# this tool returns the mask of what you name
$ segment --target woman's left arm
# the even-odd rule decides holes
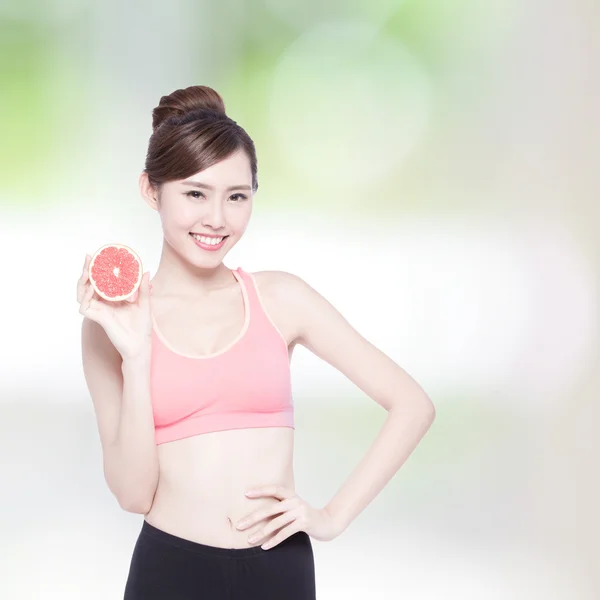
[[[286,272],[280,272],[281,289],[289,308],[293,312],[298,331],[297,342],[341,372],[361,390],[388,411],[383,427],[363,458],[325,508],[336,524],[336,528],[340,534],[376,496],[404,463],[427,431],[435,418],[435,408],[428,396],[413,378],[389,357],[366,339],[347,321],[333,305],[301,278]]]

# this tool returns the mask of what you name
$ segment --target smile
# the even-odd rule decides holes
[[[198,235],[199,234],[190,233],[190,235],[194,240],[197,246],[203,249],[210,250],[216,250],[222,247],[224,243],[228,236],[221,236],[217,237]]]

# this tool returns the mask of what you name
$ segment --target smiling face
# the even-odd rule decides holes
[[[208,268],[218,266],[226,254],[239,240],[247,228],[252,210],[253,195],[250,162],[245,152],[239,150],[227,158],[187,178],[164,183],[160,196],[160,206],[155,202],[156,192],[148,183],[143,172],[140,181],[142,193],[148,203],[159,212],[165,239],[176,252],[198,267]]]

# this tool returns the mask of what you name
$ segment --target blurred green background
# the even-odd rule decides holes
[[[192,84],[210,85],[223,96],[228,114],[248,131],[257,146],[259,187],[251,227],[224,262],[250,270],[282,269],[299,274],[321,292],[364,334],[416,378],[437,406],[436,422],[406,464],[342,536],[330,543],[314,542],[320,600],[339,598],[502,600],[588,600],[600,595],[597,546],[600,487],[593,476],[598,447],[598,237],[600,177],[600,10],[595,0],[479,0],[267,1],[91,3],[83,0],[9,3],[0,6],[0,244],[3,274],[0,396],[2,469],[0,598],[118,598],[141,518],[120,511],[104,484],[94,415],[81,370],[75,285],[85,254],[112,240],[133,245],[153,273],[160,255],[161,223],[139,196],[138,182],[151,132],[151,112],[162,96]],[[315,504],[327,502],[368,448],[384,421],[384,411],[329,366],[299,347],[292,362],[296,416],[296,469],[298,491]]]

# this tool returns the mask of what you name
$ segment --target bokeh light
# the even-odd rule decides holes
[[[260,185],[250,226],[224,263],[251,271],[282,269],[299,275],[321,292],[360,332],[413,376],[430,396],[438,413],[433,427],[385,489],[340,537],[329,543],[314,542],[320,600],[371,597],[379,599],[593,600],[599,597],[598,551],[600,486],[593,475],[598,448],[599,394],[598,292],[600,250],[598,234],[600,62],[600,11],[590,1],[414,0],[195,3],[179,0],[164,6],[78,0],[18,3],[12,0],[0,6],[0,250],[2,265],[0,372],[0,445],[2,464],[0,598],[117,598],[121,592],[141,518],[121,511],[104,482],[95,416],[80,364],[80,317],[74,291],[85,256],[107,242],[128,243],[154,275],[163,241],[158,216],[142,199],[137,186],[151,132],[151,112],[163,95],[193,84],[210,85],[223,95],[229,115],[247,130],[257,145]],[[367,451],[385,419],[385,412],[338,371],[299,345],[293,352],[292,377],[297,423],[294,467],[299,492],[316,505],[327,502]]]

